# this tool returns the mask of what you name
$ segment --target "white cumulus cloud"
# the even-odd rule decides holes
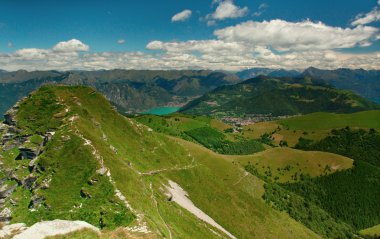
[[[53,51],[64,52],[74,52],[89,51],[89,46],[76,39],[72,39],[68,41],[63,41],[56,44],[52,49]]]
[[[171,20],[173,22],[184,21],[188,20],[191,16],[192,15],[192,11],[187,9],[188,10],[184,10],[174,15]]]
[[[248,12],[248,7],[240,7],[235,5],[233,1],[234,0],[225,0],[223,1],[215,1],[213,2],[218,4],[218,5],[214,13],[208,14],[205,18],[210,19],[221,20],[229,18],[237,18],[245,16]]]
[[[273,20],[260,22],[254,21],[249,21],[233,26],[217,30],[213,33],[220,39],[229,42],[239,42],[262,46],[269,46],[279,51],[296,50],[336,49],[339,48],[349,48],[357,46],[365,46],[369,45],[371,40],[375,39],[379,32],[377,28],[365,26],[358,26],[354,28],[344,28],[328,26],[321,22],[312,22],[308,20],[300,22],[289,22],[282,20]]]

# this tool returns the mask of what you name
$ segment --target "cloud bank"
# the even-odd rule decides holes
[[[296,50],[317,50],[326,49],[349,48],[357,46],[366,46],[370,44],[371,40],[375,39],[379,31],[377,28],[365,26],[359,26],[355,28],[344,28],[327,26],[321,22],[314,23],[309,20],[294,23],[281,20],[272,20],[263,22],[249,21],[240,24],[215,31],[215,35],[220,39],[229,42],[239,42],[256,45],[265,46],[269,46],[279,51]]]
[[[171,41],[167,42],[154,40],[146,44],[146,52],[90,52],[90,46],[76,39],[60,42],[48,49],[30,48],[20,49],[10,53],[0,53],[0,68],[7,70],[16,70],[20,69],[33,70],[71,70],[75,69],[86,70],[111,69],[199,69],[228,70],[235,71],[255,67],[263,67],[293,69],[302,69],[312,66],[327,69],[340,68],[344,67],[351,68],[380,69],[380,51],[366,54],[358,54],[344,53],[341,49],[356,47],[365,47],[371,45],[380,38],[379,29],[374,27],[360,25],[346,28],[329,26],[321,22],[313,22],[309,20],[298,22],[289,22],[282,20],[273,20],[269,21],[247,21],[236,25],[214,30],[214,38],[205,40]]]

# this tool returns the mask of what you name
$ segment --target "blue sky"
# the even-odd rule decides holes
[[[128,53],[142,52],[150,57],[166,57],[179,50],[169,50],[163,47],[153,49],[146,46],[151,42],[157,40],[163,43],[196,41],[219,40],[235,43],[244,41],[245,47],[258,45],[263,46],[263,42],[255,40],[237,38],[226,40],[229,36],[217,36],[214,31],[243,24],[249,21],[260,23],[277,19],[287,23],[301,23],[308,20],[313,23],[321,22],[331,29],[336,28],[352,30],[356,28],[357,32],[353,35],[340,36],[346,38],[358,37],[359,27],[370,27],[377,30],[380,26],[378,19],[361,25],[352,25],[354,20],[364,16],[372,11],[376,14],[379,8],[377,0],[322,0],[316,1],[294,0],[289,1],[277,0],[194,0],[190,1],[176,0],[104,1],[78,1],[69,0],[63,1],[33,0],[2,0],[0,4],[0,53],[11,55],[21,49],[50,49],[60,42],[76,39],[90,47],[87,51],[77,53],[79,57],[97,53],[101,54],[105,52]],[[370,36],[366,35],[368,43],[362,45],[363,39],[357,41],[355,46],[344,47],[336,46],[323,47],[323,50],[351,54],[373,54],[378,52],[380,47],[378,38],[379,34],[372,31]],[[305,54],[305,47],[295,47],[283,44],[279,46],[274,41],[273,45],[269,43],[264,47],[279,55],[295,53],[300,54]],[[219,18],[214,14],[217,8],[227,1],[236,7],[236,14]],[[183,21],[171,21],[174,15],[185,10],[191,10],[191,16]],[[207,56],[204,50],[195,49],[194,53],[192,49],[180,56],[183,57],[190,52],[194,56]],[[10,63],[3,59],[0,63],[16,64],[14,58]],[[27,66],[25,59],[18,67]],[[199,68],[196,64],[190,64],[189,68]],[[178,68],[187,68],[182,63]],[[289,28],[289,36],[294,28]],[[120,45],[117,40],[125,40]],[[276,68],[276,63],[268,65]],[[31,61],[36,60],[32,57],[27,58]],[[154,65],[153,68],[165,68]],[[18,68],[15,65],[7,68]],[[289,68],[292,64],[282,67]],[[103,67],[110,68],[111,64]],[[250,34],[257,34],[254,30]],[[115,65],[116,68],[124,65]],[[238,62],[241,66],[242,59]],[[72,68],[78,68],[79,64]],[[251,66],[248,64],[242,68]]]

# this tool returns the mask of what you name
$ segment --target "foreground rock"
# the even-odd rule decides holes
[[[0,231],[0,238],[10,238],[15,235],[19,234],[28,228],[26,226],[24,223],[17,223],[15,224],[7,225],[3,227]]]
[[[88,229],[93,230],[100,233],[99,229],[83,221],[76,221],[56,220],[51,221],[46,221],[37,223],[12,238],[15,239],[43,239],[49,236],[54,236],[63,234],[67,234],[72,232],[84,229]]]

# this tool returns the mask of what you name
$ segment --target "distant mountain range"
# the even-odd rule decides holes
[[[20,99],[42,85],[47,84],[84,85],[94,87],[102,93],[122,112],[142,112],[154,107],[183,105],[220,86],[236,84],[243,80],[253,78],[260,75],[266,75],[276,78],[304,78],[321,79],[337,88],[350,90],[366,98],[374,100],[380,98],[380,71],[352,70],[348,69],[324,70],[309,68],[302,72],[293,70],[258,68],[254,68],[234,74],[230,73],[202,70],[198,71],[192,70],[151,71],[147,70],[111,70],[89,71],[69,71],[65,72],[55,71],[34,71],[30,72],[23,70],[11,72],[0,70],[0,115]]]
[[[198,97],[215,88],[222,85],[238,83],[240,79],[232,74],[210,71],[193,71],[189,70],[179,71],[153,71],[121,70],[97,71],[71,71],[67,72],[49,71],[35,71],[31,72],[20,70],[20,71],[0,73],[0,113],[3,113],[20,99],[28,94],[42,85],[47,84],[82,85],[90,86],[95,88],[105,95],[121,112],[137,112],[146,110],[155,107],[169,105],[180,105],[185,103],[194,98]]]
[[[341,89],[345,89],[353,91],[362,96],[366,98],[380,98],[380,70],[368,70],[359,69],[355,70],[347,69],[323,70],[311,67],[305,70],[302,74],[302,76],[307,76],[324,80],[337,88]]]
[[[0,76],[1,76],[7,73],[8,72],[0,69]]]
[[[260,76],[234,85],[220,87],[189,103],[179,111],[185,113],[199,115],[228,116],[265,115],[280,116],[302,114],[321,111],[325,112],[346,113],[350,113],[363,110],[380,109],[379,105],[349,91],[341,90],[336,89],[328,85],[322,80],[316,80],[308,77],[300,78],[277,78],[264,76]]]
[[[366,98],[374,100],[380,100],[380,70],[346,69],[345,68],[333,70],[324,70],[311,67],[301,72],[293,70],[276,69],[262,68],[254,68],[246,70],[236,73],[241,79],[246,80],[261,75],[269,76],[274,77],[303,77],[308,76],[317,79],[323,79],[328,83],[340,89],[345,89],[350,90]]]
[[[266,76],[279,77],[295,77],[300,75],[301,73],[300,71],[294,70],[277,69],[263,68],[251,68],[253,69],[249,69],[241,71],[236,73],[237,76],[243,80],[251,79],[252,78],[262,75]]]

